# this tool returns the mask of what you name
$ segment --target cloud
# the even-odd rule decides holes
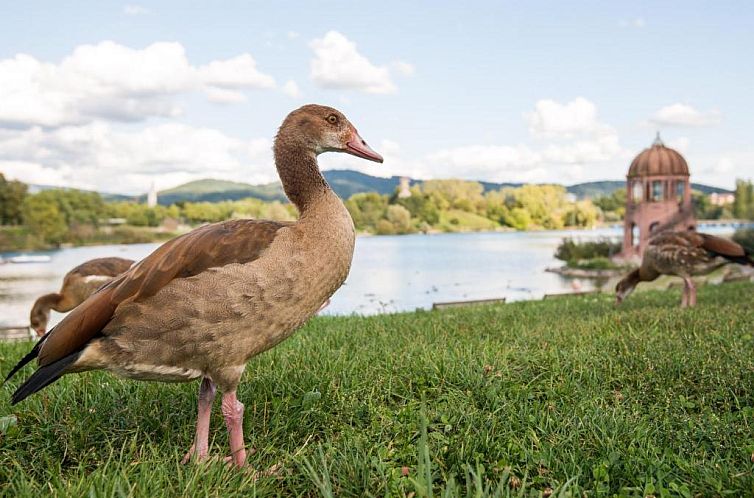
[[[35,127],[22,131],[0,133],[0,171],[27,182],[63,185],[102,191],[139,193],[146,190],[154,179],[162,189],[186,181],[209,177],[256,183],[263,183],[275,180],[276,176],[272,160],[271,143],[268,139],[242,139],[229,136],[215,129],[170,123],[147,127],[138,131],[118,130],[108,123],[97,122],[81,126],[67,126],[54,129]]]
[[[136,16],[148,14],[150,10],[140,5],[132,4],[128,4],[123,7],[123,14],[130,16]]]
[[[245,94],[236,90],[232,90],[220,88],[211,87],[206,90],[207,99],[211,102],[218,104],[230,104],[239,103],[247,101],[247,98]]]
[[[295,81],[289,79],[282,87],[283,92],[287,95],[293,98],[302,98],[302,93]]]
[[[242,88],[274,88],[275,84],[275,80],[270,76],[259,72],[256,66],[256,62],[250,54],[243,54],[227,60],[213,61],[206,65],[199,68],[198,71],[200,80],[205,84],[214,87],[237,89]]]
[[[719,110],[714,109],[706,112],[702,112],[689,105],[681,103],[676,103],[663,107],[655,112],[650,119],[651,123],[662,126],[691,127],[697,127],[712,126],[720,124],[722,120],[722,115]]]
[[[528,123],[530,134],[541,137],[572,137],[579,134],[603,132],[609,132],[609,127],[599,122],[597,118],[597,109],[594,103],[582,97],[577,98],[564,104],[549,99],[537,100],[534,110],[523,114],[524,119]]]
[[[41,61],[29,55],[20,54],[0,62],[0,126],[23,128],[37,125],[51,127],[86,124],[98,119],[114,121],[140,121],[152,117],[176,117],[182,110],[176,98],[182,93],[204,91],[212,101],[216,101],[222,90],[243,90],[255,88],[271,88],[275,86],[274,79],[258,70],[252,56],[246,53],[227,60],[213,61],[199,68],[189,63],[183,46],[178,43],[158,42],[141,49],[133,49],[108,40],[95,45],[80,45],[59,63],[55,64]]]
[[[294,31],[288,31],[286,34],[289,39],[294,40],[292,39],[297,39],[300,35],[298,32]]]
[[[398,89],[392,80],[388,66],[376,66],[357,50],[356,44],[337,31],[329,31],[321,38],[315,39],[309,43],[315,57],[310,62],[310,75],[313,81],[321,87],[331,89],[351,89],[376,94],[386,94],[393,93]],[[404,62],[399,62],[401,68],[397,71],[405,75],[411,65]]]
[[[620,146],[618,134],[614,128],[598,120],[596,106],[588,100],[581,98],[564,104],[549,100],[541,100],[536,103],[534,111],[524,113],[524,119],[536,144],[475,144],[445,148],[425,155],[417,160],[403,158],[400,148],[395,142],[383,141],[386,170],[391,174],[402,175],[408,174],[420,178],[446,178],[451,177],[476,180],[481,179],[500,182],[575,182],[587,179],[599,179],[623,176],[632,153]]]

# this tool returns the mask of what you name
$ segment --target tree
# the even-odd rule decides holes
[[[52,196],[44,196],[38,194],[26,197],[22,207],[23,222],[29,229],[34,236],[49,244],[59,245],[63,242],[68,230],[68,226],[65,217],[59,208],[58,204]]]
[[[5,225],[18,225],[23,222],[22,205],[27,195],[28,189],[27,185],[18,181],[9,181],[5,179],[4,175],[0,172],[0,224]]]
[[[390,205],[387,209],[386,216],[387,220],[391,223],[394,228],[395,233],[402,234],[410,233],[412,231],[411,214],[407,209],[400,205]]]
[[[754,185],[751,180],[747,181],[746,181],[740,179],[736,180],[735,198],[733,204],[733,214],[736,218],[743,219],[754,219]]]

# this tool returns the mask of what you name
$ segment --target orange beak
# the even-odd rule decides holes
[[[383,157],[367,145],[366,141],[361,138],[357,131],[353,128],[352,137],[346,144],[345,152],[361,158],[381,163],[383,162]]]

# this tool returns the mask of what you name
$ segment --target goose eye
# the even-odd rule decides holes
[[[330,115],[327,117],[327,121],[331,124],[336,124],[338,120],[337,116],[333,115]]]

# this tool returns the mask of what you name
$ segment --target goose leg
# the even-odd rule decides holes
[[[687,278],[683,278],[684,282],[684,286],[682,291],[681,300],[681,308],[685,308],[688,307],[688,303],[689,297],[688,293],[689,291]]]
[[[243,467],[246,459],[246,454],[243,437],[243,421],[244,405],[237,399],[235,390],[223,394],[222,401],[222,412],[224,416],[228,432],[231,452],[230,461],[237,467]]]
[[[198,400],[198,409],[196,433],[194,443],[184,457],[181,463],[185,464],[189,462],[195,453],[198,462],[206,459],[208,452],[208,437],[211,411],[216,391],[216,386],[209,378],[204,377],[200,385]]]
[[[689,307],[694,307],[696,304],[696,288],[693,281],[689,277],[688,281],[689,295],[688,303]]]

